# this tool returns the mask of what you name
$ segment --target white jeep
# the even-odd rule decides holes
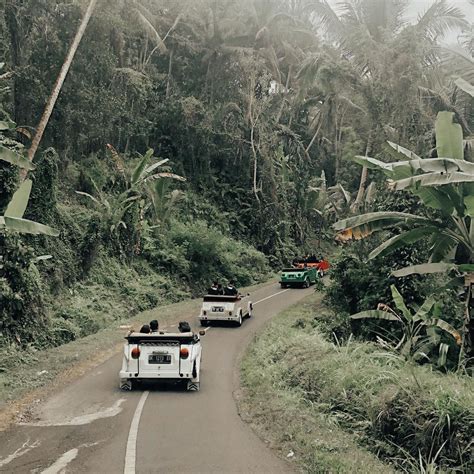
[[[206,326],[213,321],[230,321],[234,322],[239,326],[241,326],[244,317],[252,317],[253,305],[249,294],[244,296],[239,294],[234,296],[218,295],[204,295],[203,302],[199,318],[200,322],[202,326]]]
[[[147,334],[132,332],[125,339],[122,368],[119,374],[120,380],[120,389],[125,390],[132,390],[138,381],[153,380],[175,381],[182,380],[187,380],[187,390],[200,390],[200,370],[202,349],[199,335],[192,332],[180,333],[166,333],[160,332]]]

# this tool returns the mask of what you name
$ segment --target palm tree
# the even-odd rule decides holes
[[[33,160],[50,117],[63,84],[85,31],[98,0],[90,0],[90,2],[66,56],[66,57],[47,103],[28,152],[28,159],[31,163]],[[26,170],[21,175],[23,179],[26,177]]]
[[[384,121],[376,105],[379,99],[373,85],[382,83],[388,79],[386,75],[389,53],[406,32],[413,29],[417,42],[422,42],[428,46],[419,50],[421,64],[432,65],[435,52],[436,40],[452,28],[466,25],[463,15],[459,9],[449,6],[446,0],[435,0],[414,26],[407,25],[404,18],[406,3],[399,0],[350,0],[339,4],[340,8],[336,12],[325,0],[321,0],[312,5],[313,13],[320,21],[329,39],[338,46],[343,56],[360,76],[360,91],[365,100],[371,131],[367,136],[367,154],[374,151],[374,137],[380,136],[381,125]],[[356,208],[361,201],[367,180],[367,169],[364,165],[362,169]]]

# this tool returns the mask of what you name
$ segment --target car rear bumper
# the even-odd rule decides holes
[[[202,321],[238,321],[239,319],[239,315],[232,316],[226,315],[208,315],[206,316],[199,316],[199,320]]]
[[[159,374],[161,373],[149,373],[143,372],[133,373],[122,371],[119,372],[119,377],[121,381],[126,380],[180,380],[191,379],[193,378],[192,373],[187,373],[181,374],[177,373],[173,374],[167,373]]]

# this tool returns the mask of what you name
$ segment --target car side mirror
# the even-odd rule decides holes
[[[199,333],[200,336],[204,336],[206,333],[206,331],[204,330],[200,330]]]

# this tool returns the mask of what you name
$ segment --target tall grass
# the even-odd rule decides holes
[[[472,456],[474,427],[474,384],[471,378],[431,371],[429,366],[411,366],[395,354],[384,350],[370,343],[361,343],[350,340],[344,345],[333,344],[322,337],[315,321],[319,308],[319,297],[311,297],[307,302],[289,311],[274,321],[253,345],[244,363],[243,374],[246,387],[259,386],[258,378],[268,380],[274,389],[296,393],[309,404],[317,408],[318,413],[327,417],[382,459],[405,471],[428,471],[435,468],[465,472],[474,472],[474,461]],[[252,368],[260,367],[256,374]]]

